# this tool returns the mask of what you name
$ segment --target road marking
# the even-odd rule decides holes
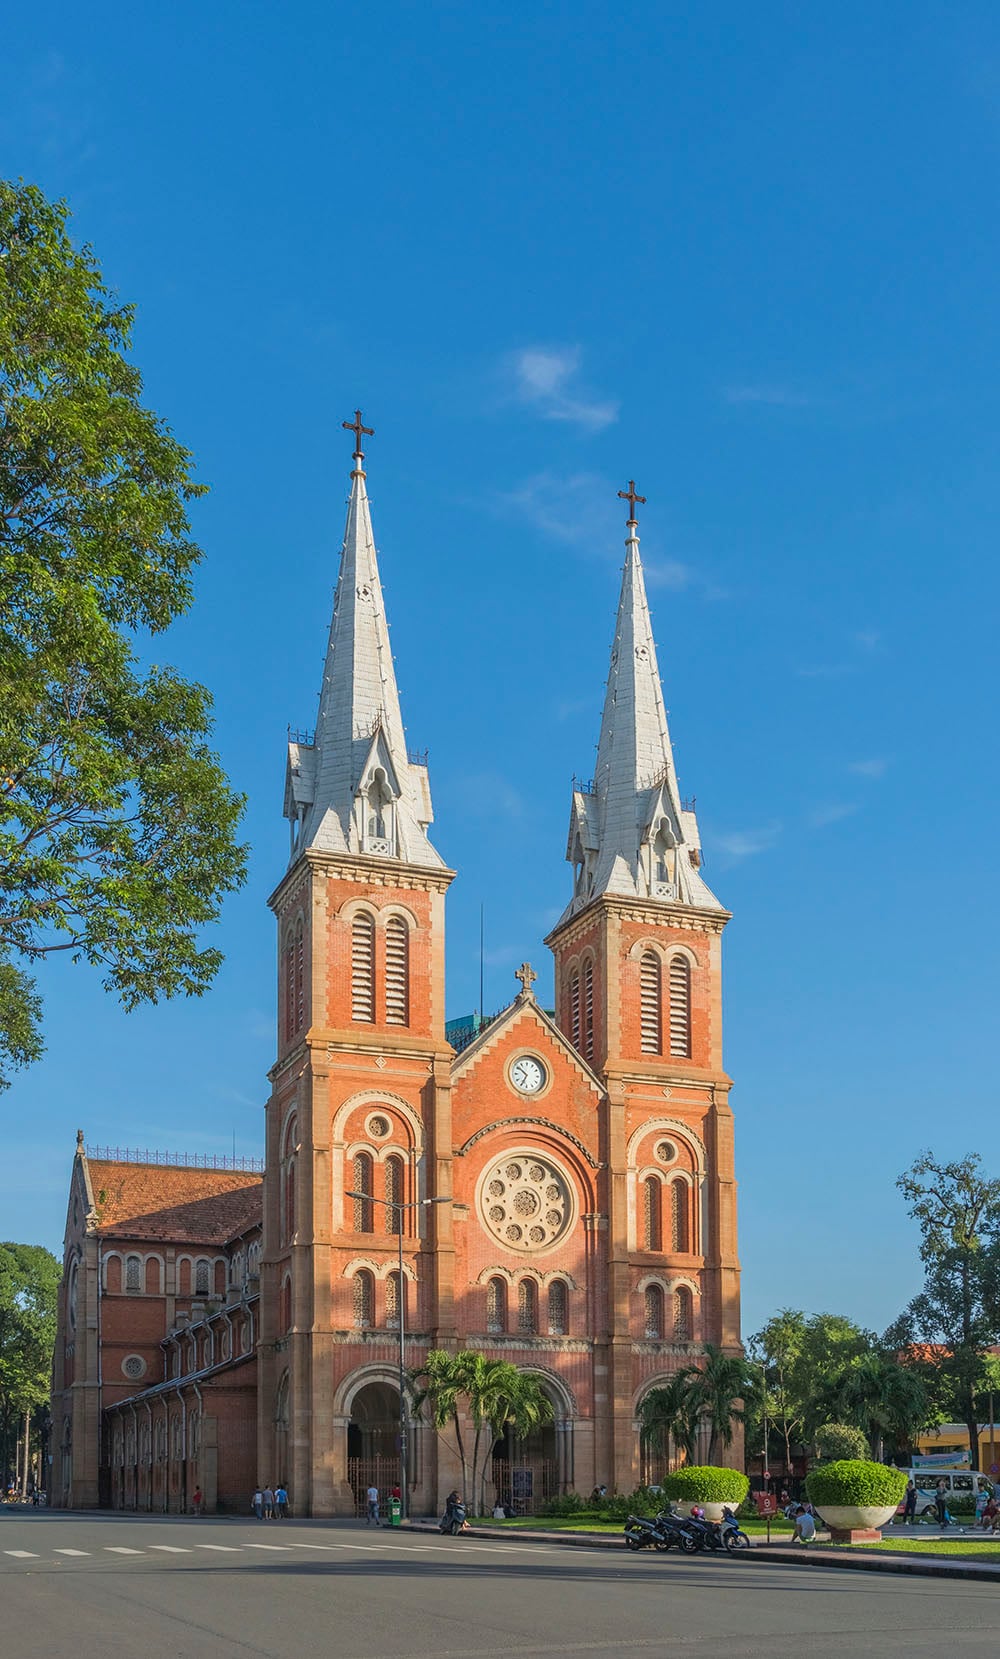
[[[154,1545],[149,1546],[151,1549],[170,1553],[191,1553],[190,1549],[186,1547],[163,1545]],[[82,1552],[64,1552],[67,1553],[84,1553]]]
[[[241,1546],[225,1546],[213,1544],[201,1544],[196,1547],[207,1550],[230,1553],[236,1553],[240,1552]]]
[[[142,1550],[138,1550],[127,1546],[104,1546],[106,1551],[112,1553],[120,1553],[130,1555],[140,1555],[144,1553]]]
[[[293,1546],[284,1546],[271,1544],[250,1542],[246,1547],[274,1551],[288,1551]]]
[[[56,1548],[55,1553],[76,1557],[89,1556],[90,1552],[72,1548]]]
[[[29,1552],[24,1550],[14,1549],[12,1550],[6,1550],[2,1553],[21,1559],[35,1559],[39,1558],[36,1552]]]

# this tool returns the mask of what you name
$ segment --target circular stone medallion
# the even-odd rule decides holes
[[[572,1192],[569,1181],[561,1170],[532,1152],[509,1154],[489,1167],[479,1185],[479,1213],[485,1229],[508,1248],[524,1251],[548,1249],[566,1233],[573,1218]]]

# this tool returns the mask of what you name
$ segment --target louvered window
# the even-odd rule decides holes
[[[355,1273],[352,1286],[353,1308],[354,1326],[369,1327],[374,1324],[374,1278],[370,1270],[362,1269]]]
[[[401,1289],[399,1273],[397,1269],[388,1275],[385,1284],[385,1322],[388,1328],[398,1329],[400,1319]],[[406,1305],[406,1281],[404,1276],[402,1283],[402,1308],[405,1321]]]
[[[594,973],[593,962],[589,959],[583,967],[582,1052],[587,1061],[592,1060],[594,1051]]]
[[[537,1287],[534,1281],[529,1279],[522,1279],[518,1285],[518,1328],[521,1333],[535,1333],[537,1329]]]
[[[399,1228],[399,1210],[389,1207],[403,1204],[403,1160],[395,1155],[390,1155],[385,1162],[385,1191],[386,1205],[384,1209],[385,1225],[386,1232],[395,1234]]]
[[[692,1337],[692,1296],[690,1290],[682,1287],[673,1294],[673,1336],[675,1341],[682,1342],[690,1341]]]
[[[375,1018],[375,924],[373,918],[366,913],[360,913],[355,916],[352,926],[352,1017],[354,1021],[373,1023]]]
[[[493,1334],[504,1333],[507,1327],[507,1291],[506,1282],[500,1278],[493,1278],[487,1283],[486,1326],[488,1332]]]
[[[373,1160],[371,1154],[364,1151],[355,1155],[353,1162],[352,1189],[356,1195],[353,1200],[354,1209],[353,1220],[355,1233],[373,1233]]]
[[[650,1176],[643,1181],[643,1195],[644,1247],[647,1251],[658,1252],[662,1247],[662,1183],[658,1177]]]
[[[690,1192],[686,1182],[676,1178],[671,1185],[671,1224],[672,1248],[674,1252],[685,1254],[690,1250],[689,1208]]]
[[[295,1172],[294,1161],[287,1166],[285,1181],[285,1239],[290,1240],[295,1232]]]
[[[581,1051],[582,1032],[581,1017],[581,986],[579,972],[574,972],[569,981],[569,1027],[570,1039],[576,1050]]]
[[[125,1267],[125,1291],[132,1294],[140,1293],[142,1289],[141,1278],[141,1259],[137,1256],[127,1256]]]
[[[568,1334],[567,1285],[559,1279],[551,1281],[548,1292],[548,1331],[550,1335],[564,1336]]]
[[[386,924],[386,954],[385,977],[386,1023],[406,1026],[409,1022],[409,928],[401,917],[391,917]]]
[[[646,1287],[644,1299],[645,1305],[645,1335],[647,1339],[660,1340],[663,1336],[664,1294],[662,1288],[654,1284]]]
[[[669,977],[670,1003],[670,1052],[671,1056],[688,1058],[691,1054],[690,1011],[690,964],[684,956],[676,955],[670,960]]]
[[[295,998],[294,1018],[296,1031],[302,1030],[305,1022],[305,1012],[304,931],[301,919],[297,924],[295,936],[295,986],[294,990]]]
[[[284,1020],[286,1040],[291,1040],[295,1031],[295,959],[293,939],[289,931],[283,955],[284,983]]]
[[[641,1052],[659,1055],[662,1051],[661,1016],[661,962],[655,952],[648,951],[641,957],[640,970]]]

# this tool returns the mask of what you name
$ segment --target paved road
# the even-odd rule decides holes
[[[1000,1590],[993,1586],[707,1558],[658,1557],[508,1540],[439,1539],[367,1529],[356,1524],[73,1515],[0,1511],[0,1659],[359,1659],[586,1659],[613,1654],[618,1659],[718,1659],[721,1654],[747,1659],[845,1659],[938,1659],[942,1655],[995,1657],[1000,1631]]]

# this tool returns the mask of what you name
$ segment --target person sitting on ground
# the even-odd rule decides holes
[[[815,1539],[816,1529],[814,1517],[805,1506],[799,1506],[797,1513],[794,1518],[793,1543],[801,1543],[807,1547]]]
[[[1000,1512],[995,1496],[989,1494],[980,1519],[980,1526],[984,1531],[992,1530],[995,1519]]]

